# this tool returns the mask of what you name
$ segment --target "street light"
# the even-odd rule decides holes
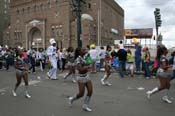
[[[159,31],[159,27],[161,27],[162,22],[161,18],[160,9],[159,8],[155,8],[154,15],[155,15],[155,19],[156,33],[157,38],[156,41],[157,46],[158,45]],[[161,40],[162,40],[162,39],[161,38]]]
[[[78,46],[78,47],[82,47],[82,40],[80,39],[82,31],[81,28],[81,6],[82,8],[81,3],[87,4],[86,3],[84,0],[72,0],[73,5],[74,9],[72,10],[76,12],[77,20],[77,38],[78,42],[77,40],[78,44],[77,42]]]

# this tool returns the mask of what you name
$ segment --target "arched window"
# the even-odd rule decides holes
[[[17,14],[18,16],[20,12],[18,8],[16,12]]]
[[[25,8],[22,9],[22,14],[26,13],[25,12]]]
[[[33,7],[34,13],[35,11],[36,13],[37,7],[35,4]]]
[[[30,13],[30,7],[27,7],[27,12]]]
[[[55,4],[57,5],[58,4],[58,0],[55,0]]]
[[[51,8],[51,4],[50,0],[48,2],[48,8]]]
[[[40,10],[44,10],[44,6],[42,2],[40,5]]]

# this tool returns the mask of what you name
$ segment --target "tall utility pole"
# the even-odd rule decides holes
[[[79,0],[77,0],[77,13],[76,11],[77,15],[77,35],[78,47],[82,47],[82,41],[80,37],[82,36],[80,36],[82,32],[81,27],[81,1]]]
[[[82,47],[81,32],[82,34],[81,25],[81,6],[82,8],[81,3],[87,4],[86,3],[84,0],[72,0],[73,5],[74,9],[75,13],[76,11],[77,21],[77,41],[78,47]]]
[[[102,11],[101,6],[102,2],[103,1],[99,0],[99,4],[98,13],[98,46],[101,46],[102,42],[101,44],[101,17],[102,19],[101,14],[102,14],[101,9]]]
[[[155,22],[156,26],[155,24],[156,28],[156,45],[158,45],[158,41],[162,41],[160,37],[159,39],[159,27],[161,27],[162,22],[161,18],[160,9],[159,8],[155,8],[154,14],[155,16]]]

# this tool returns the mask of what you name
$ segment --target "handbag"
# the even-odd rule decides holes
[[[87,64],[89,65],[93,63],[93,61],[91,57],[89,56],[91,55],[87,55],[86,59],[85,57],[86,63]]]
[[[118,58],[114,58],[113,61],[113,67],[114,67],[118,68],[119,66],[119,62]]]

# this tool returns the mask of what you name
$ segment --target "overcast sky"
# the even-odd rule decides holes
[[[163,36],[163,42],[166,46],[170,47],[175,46],[175,0],[114,0],[124,9],[125,13],[125,28],[155,28],[155,24],[154,13],[155,8],[160,8],[161,15],[162,21],[162,26],[160,29],[161,32]]]

